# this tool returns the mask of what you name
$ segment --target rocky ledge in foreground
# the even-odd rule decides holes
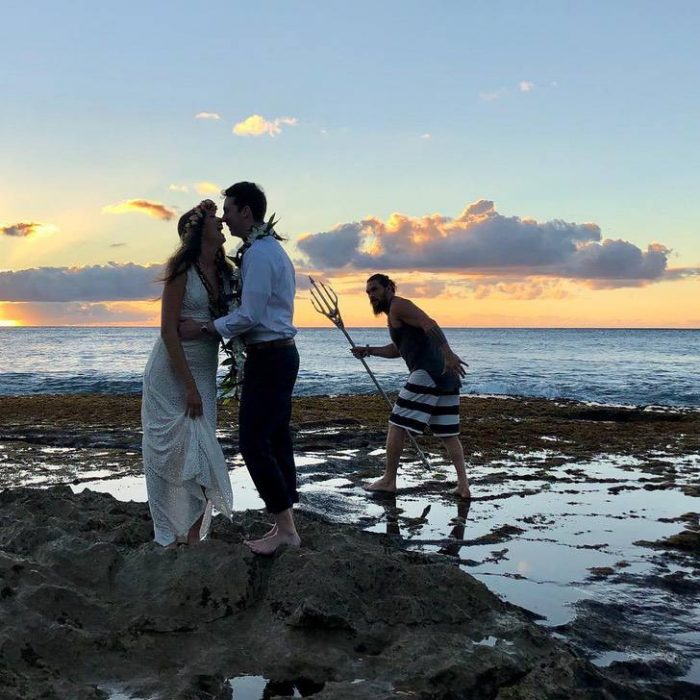
[[[216,518],[211,539],[197,546],[164,550],[150,542],[151,528],[146,504],[120,502],[108,495],[87,491],[75,496],[67,486],[44,490],[18,489],[0,492],[0,686],[3,698],[97,699],[109,697],[102,688],[117,687],[142,697],[232,699],[231,678],[263,675],[283,696],[293,685],[320,700],[411,698],[432,699],[664,698],[672,695],[612,680],[536,626],[523,611],[500,601],[486,587],[441,558],[399,551],[387,538],[299,516],[304,548],[284,551],[272,558],[255,558],[242,543],[244,536],[263,532],[262,513],[239,513],[232,524]]]

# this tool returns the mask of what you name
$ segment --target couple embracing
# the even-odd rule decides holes
[[[294,342],[293,307],[295,292],[295,270],[271,222],[265,225],[267,203],[264,191],[252,182],[238,182],[224,191],[223,215],[219,219],[215,203],[205,200],[181,217],[178,224],[180,246],[165,265],[161,315],[161,333],[151,353],[144,374],[142,410],[144,468],[156,542],[164,546],[199,542],[209,530],[212,508],[231,518],[233,494],[225,458],[216,437],[218,347],[224,341],[232,341],[234,367],[237,348],[245,347],[245,362],[234,369],[241,388],[239,410],[239,448],[256,488],[275,521],[271,530],[260,539],[245,542],[256,554],[273,554],[280,545],[300,546],[291,506],[299,500],[290,427],[292,393],[299,369],[299,356]],[[231,265],[224,252],[223,225],[244,242]]]

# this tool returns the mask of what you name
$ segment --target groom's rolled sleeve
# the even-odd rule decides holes
[[[242,282],[242,297],[240,307],[230,314],[217,319],[213,322],[217,331],[223,338],[228,339],[245,333],[259,324],[268,305],[272,292],[272,280],[273,268],[263,250],[252,248],[244,255],[241,272]]]

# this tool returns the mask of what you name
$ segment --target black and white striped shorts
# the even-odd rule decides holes
[[[445,394],[436,388],[435,383],[426,370],[415,370],[409,376],[407,382],[400,392],[389,419],[389,423],[415,433],[422,433],[427,425],[431,427],[433,434],[439,437],[451,437],[459,434],[459,393]]]

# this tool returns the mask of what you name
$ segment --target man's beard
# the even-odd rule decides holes
[[[374,315],[377,316],[383,313],[387,313],[389,309],[389,305],[387,299],[382,299],[375,302],[370,302],[373,309]]]

